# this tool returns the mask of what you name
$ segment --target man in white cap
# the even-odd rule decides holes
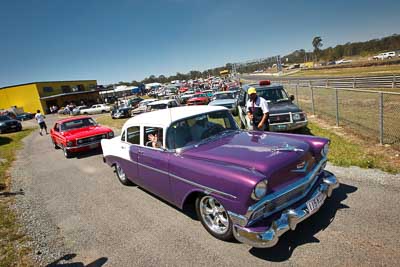
[[[246,104],[247,115],[249,123],[249,129],[252,130],[269,131],[269,125],[268,121],[269,111],[268,102],[263,98],[257,95],[257,91],[254,87],[250,87],[248,90],[249,99]]]

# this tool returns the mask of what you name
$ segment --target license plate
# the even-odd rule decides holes
[[[16,125],[12,125],[11,128],[16,128]]]
[[[325,194],[319,193],[319,194],[307,202],[306,204],[309,211],[309,213],[311,213],[321,207],[326,197]]]
[[[89,145],[89,148],[96,148],[100,145],[98,144],[93,144]]]

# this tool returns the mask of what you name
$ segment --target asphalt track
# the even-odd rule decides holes
[[[240,243],[219,241],[207,233],[199,222],[190,215],[177,209],[138,187],[127,187],[120,184],[111,169],[102,162],[101,152],[84,154],[72,159],[65,159],[61,150],[55,150],[51,144],[49,136],[41,136],[36,132],[25,139],[25,147],[19,153],[11,172],[14,190],[22,189],[26,194],[17,196],[16,209],[22,214],[20,218],[36,243],[42,250],[45,263],[56,261],[61,252],[64,256],[70,254],[68,264],[76,263],[95,266],[216,266],[267,266],[278,263],[289,266],[374,266],[379,265],[396,266],[400,260],[400,177],[390,175],[374,170],[362,170],[358,168],[340,168],[328,166],[337,176],[341,183],[339,187],[318,213],[299,225],[295,231],[286,233],[275,247],[268,249],[256,249]],[[51,125],[55,118],[48,115],[48,124]]]

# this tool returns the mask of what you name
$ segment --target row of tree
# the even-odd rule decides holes
[[[359,56],[368,56],[387,51],[400,50],[400,35],[394,33],[393,35],[379,39],[374,39],[363,42],[349,42],[343,45],[338,45],[334,47],[329,47],[325,49],[321,49],[323,45],[321,36],[313,37],[312,44],[315,50],[312,52],[307,52],[303,49],[296,50],[289,54],[282,57],[281,61],[286,64],[301,63],[308,61],[322,61],[326,62],[340,59],[344,57]],[[155,82],[166,83],[175,80],[185,80],[201,78],[206,78],[210,76],[218,76],[220,71],[226,69],[232,70],[232,63],[228,63],[224,66],[218,67],[202,71],[193,70],[185,74],[179,72],[174,75],[168,76],[160,75],[158,76],[152,75],[140,81],[124,82],[122,81],[117,84],[138,86],[141,83],[151,83]],[[270,67],[277,63],[277,57],[269,57],[269,58],[246,62],[245,63],[235,64],[237,71],[241,73],[249,73]]]

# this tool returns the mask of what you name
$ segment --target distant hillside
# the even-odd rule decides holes
[[[400,50],[400,35],[396,34],[390,36],[379,39],[373,39],[368,41],[362,42],[347,43],[342,45],[338,45],[334,47],[329,47],[320,51],[318,58],[323,61],[328,61],[337,60],[346,57],[361,56],[363,57],[377,54],[383,52]],[[301,50],[297,50],[290,54],[283,57],[283,62],[286,62],[286,58],[288,58],[288,62],[295,63],[304,62],[305,58],[312,59],[313,53],[310,52],[306,54],[302,48]]]
[[[320,50],[318,57],[318,61],[331,61],[340,59],[346,57],[362,56],[363,57],[377,54],[383,52],[400,50],[400,34],[393,34],[393,35],[377,39],[373,39],[368,41],[362,42],[347,43],[342,45],[338,45],[334,47],[330,47]],[[174,80],[188,80],[202,77],[204,78],[210,75],[217,76],[222,69],[232,69],[232,63],[228,63],[224,66],[218,67],[202,71],[193,70],[185,74],[180,73],[167,77],[163,75],[156,76],[152,75],[140,82],[144,83],[158,82],[165,83]],[[276,57],[270,57],[268,58],[245,62],[240,64],[236,64],[238,73],[250,73],[259,70],[266,69],[276,63]],[[307,52],[303,49],[300,49],[282,57],[282,63],[289,64],[296,63],[300,63],[313,60],[314,56],[313,52]],[[136,81],[128,82],[120,81],[119,84],[136,85],[140,83]]]

